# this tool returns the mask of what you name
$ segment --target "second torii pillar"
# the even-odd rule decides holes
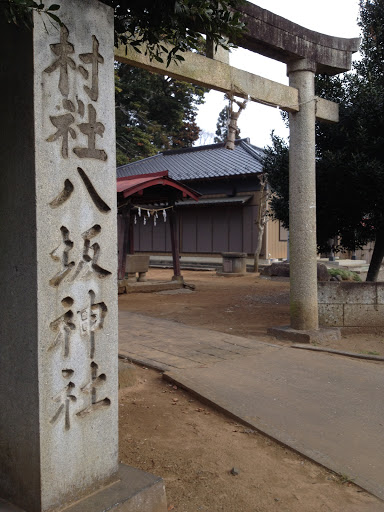
[[[300,110],[289,115],[290,137],[289,164],[289,193],[290,211],[289,215],[290,237],[290,306],[291,328],[299,330],[318,330],[317,266],[316,229],[316,181],[315,158],[315,136],[316,104],[314,83],[316,64],[308,59],[300,59],[288,65],[287,70],[289,78],[289,85],[298,89]]]

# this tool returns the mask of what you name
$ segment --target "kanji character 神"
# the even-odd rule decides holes
[[[72,320],[74,315],[72,311],[68,310],[62,315],[51,323],[50,326],[51,330],[55,332],[56,336],[49,348],[50,349],[62,344],[63,349],[63,353],[64,357],[68,357],[70,350],[70,338],[72,333],[76,328],[76,327]],[[68,297],[62,301],[63,306],[68,307],[72,306],[74,302],[72,298]]]
[[[95,294],[91,289],[89,292],[89,306],[77,312],[78,313],[80,324],[80,335],[90,340],[90,358],[94,359],[95,353],[95,332],[103,328],[104,319],[108,310],[104,302],[95,303]]]

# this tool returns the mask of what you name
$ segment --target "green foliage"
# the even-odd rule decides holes
[[[384,253],[384,240],[378,245],[377,240],[384,238],[384,37],[384,3],[380,0],[360,0],[360,26],[362,30],[361,60],[355,64],[352,72],[340,77],[316,76],[316,94],[320,96],[340,103],[340,122],[336,125],[321,123],[316,126],[316,149],[317,153],[316,174],[317,198],[317,238],[319,251],[324,252],[329,251],[329,239],[339,238],[340,244],[335,250],[355,250],[370,241],[376,240],[375,249],[380,249],[374,264],[379,267]],[[280,219],[288,227],[288,210],[289,206],[288,185],[288,151],[282,142],[272,138],[272,145],[267,151],[268,178],[275,193],[272,206],[275,217]]]
[[[8,23],[12,23],[30,28],[33,26],[32,19],[32,12],[34,11],[39,13],[45,15],[47,20],[61,25],[61,20],[54,12],[59,10],[60,6],[57,4],[52,4],[47,7],[41,2],[36,2],[33,0],[3,0],[0,4],[0,11],[4,16]]]
[[[157,75],[141,69],[119,64],[116,68],[116,132],[118,165],[157,154],[160,151],[192,146],[194,141],[198,139],[200,130],[195,121],[197,113],[197,107],[204,102],[205,89],[199,86],[180,82],[168,77]]]
[[[220,142],[225,142],[227,138],[228,132],[228,107],[226,106],[220,111],[219,116],[217,120],[216,126],[215,137],[213,140],[216,145]]]
[[[287,143],[281,138],[277,136],[272,132],[271,137],[272,141],[271,146],[264,148],[265,155],[263,164],[263,168],[269,185],[273,193],[269,202],[270,210],[272,218],[282,221],[284,228],[289,229],[289,148]]]
[[[341,484],[352,483],[353,483],[355,479],[350,477],[349,475],[345,474],[341,474],[339,477],[340,480],[339,480]]]
[[[129,163],[129,159],[126,154],[117,147],[116,150],[116,166],[118,167],[126,164]]]
[[[236,9],[244,0],[223,0],[219,2],[214,0],[101,0],[106,4],[113,7],[115,15],[115,44],[131,45],[136,51],[141,52],[140,45],[145,44],[145,54],[162,63],[165,54],[167,65],[172,61],[179,62],[184,60],[182,53],[188,50],[199,51],[202,34],[206,34],[216,47],[221,46],[227,49],[235,46],[236,39],[242,34],[244,27],[240,14]],[[47,7],[43,3],[32,0],[0,0],[0,14],[4,15],[7,21],[23,26],[32,27],[32,12],[36,11],[46,15],[47,19],[55,23],[61,24],[60,16],[58,4],[53,4]],[[172,49],[168,50],[164,43],[169,43]]]
[[[340,103],[340,124],[332,126],[323,124],[318,126],[318,138],[317,143],[319,156],[318,169],[318,193],[327,206],[320,215],[322,219],[321,229],[329,233],[333,224],[336,236],[341,236],[341,243],[344,248],[353,249],[360,247],[369,241],[375,240],[384,232],[384,70],[383,66],[384,50],[384,3],[377,0],[360,0],[360,26],[362,30],[362,42],[361,47],[362,59],[354,64],[354,70],[341,79],[320,77],[317,82],[317,92],[329,99],[337,99]],[[327,191],[328,199],[324,198]]]
[[[342,280],[349,281],[361,282],[362,281],[359,275],[355,272],[344,269],[332,268],[328,269],[328,271],[331,277],[341,276]]]
[[[228,133],[228,128],[230,117],[231,108],[229,104],[220,111],[217,122],[214,140],[214,143],[222,143],[227,141]],[[235,137],[236,139],[240,138],[240,128],[237,127]],[[227,99],[229,97],[225,96]]]
[[[235,10],[242,0],[223,0],[219,2],[214,0],[102,0],[108,5],[112,6],[115,11],[115,36],[116,44],[131,44],[138,52],[140,43],[146,43],[146,53],[159,62],[163,62],[163,55],[167,54],[167,65],[173,60],[180,61],[184,60],[181,53],[187,50],[198,50],[201,34],[206,34],[215,44],[227,48],[234,45],[226,42],[226,38],[233,42],[242,32],[244,25],[240,19],[240,14]],[[173,48],[168,52],[161,42],[169,43]]]
[[[228,119],[229,121],[228,114],[228,105],[221,110],[219,114],[218,119],[216,126],[216,130],[214,139],[214,143],[218,143],[225,142],[227,137],[228,131]]]

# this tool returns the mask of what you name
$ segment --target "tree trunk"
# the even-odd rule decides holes
[[[367,275],[366,281],[375,282],[377,281],[384,255],[384,227],[377,232],[376,237],[374,248],[371,261]]]
[[[256,249],[255,247],[254,260],[254,273],[259,272],[259,258],[261,250],[262,244],[263,235],[265,226],[265,222],[261,224],[257,224],[257,226],[256,230],[258,235]]]
[[[259,272],[259,258],[261,250],[264,231],[267,220],[267,205],[269,198],[270,194],[267,189],[267,183],[266,179],[264,175],[259,175],[258,177],[260,184],[260,202],[258,210],[257,218],[255,222],[256,226],[257,238],[257,243],[254,254],[254,273]]]

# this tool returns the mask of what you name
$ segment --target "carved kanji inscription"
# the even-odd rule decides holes
[[[97,38],[93,34],[92,39],[92,53],[87,53],[78,55],[83,63],[91,65],[91,88],[84,84],[84,89],[93,102],[98,100],[99,87],[98,89],[98,68],[99,64],[104,62],[104,58],[98,53],[99,45]],[[79,70],[84,78],[88,80],[89,72],[83,66],[79,66]]]
[[[95,303],[95,294],[91,289],[89,292],[89,305],[78,312],[80,327],[80,335],[90,341],[90,357],[92,360],[95,356],[95,332],[103,328],[104,319],[108,310],[104,302]]]
[[[57,395],[53,397],[54,402],[58,403],[59,406],[56,412],[49,422],[53,425],[56,424],[60,418],[64,418],[64,426],[65,430],[69,430],[71,425],[71,421],[70,410],[71,406],[77,399],[74,393],[75,384],[70,381]]]
[[[75,331],[76,327],[73,321],[74,314],[71,310],[67,310],[65,313],[51,323],[50,326],[51,330],[56,333],[56,335],[52,343],[49,347],[50,350],[58,346],[62,346],[63,352],[64,357],[68,357],[70,352],[70,340],[72,332]],[[62,300],[62,305],[65,307],[69,307],[73,305],[73,299],[69,297]]]
[[[83,254],[82,259],[78,264],[72,279],[73,280],[81,278],[88,278],[94,275],[101,279],[111,275],[111,272],[98,265],[98,261],[100,254],[100,245],[96,242],[91,245],[91,242],[93,238],[100,234],[101,230],[101,226],[97,224],[82,234],[82,237],[84,241]]]
[[[81,132],[87,137],[88,141],[87,147],[77,147],[73,149],[74,153],[80,158],[88,158],[97,159],[103,161],[107,161],[107,155],[105,151],[101,149],[96,149],[96,135],[102,137],[105,130],[105,126],[99,121],[97,121],[97,114],[96,110],[92,104],[88,104],[88,123],[80,123],[78,126]]]
[[[68,96],[69,92],[69,86],[68,67],[74,70],[76,69],[76,65],[74,61],[70,56],[74,53],[74,46],[68,41],[69,33],[67,28],[63,25],[60,30],[60,42],[55,44],[51,44],[50,47],[52,51],[58,58],[48,67],[44,71],[48,73],[52,73],[58,69],[60,70],[59,85],[59,90],[63,96]]]
[[[82,234],[83,244],[82,257],[78,263],[71,261],[70,253],[74,247],[74,243],[70,238],[70,232],[64,225],[61,228],[62,243],[50,253],[51,257],[56,261],[60,263],[61,269],[49,280],[50,286],[58,287],[63,280],[67,278],[72,281],[79,279],[87,279],[93,276],[103,279],[111,275],[111,272],[101,267],[98,263],[101,251],[100,246],[97,242],[91,244],[92,239],[101,234],[101,226],[96,224]]]
[[[111,403],[110,399],[106,396],[101,399],[99,395],[103,396],[102,389],[107,379],[106,375],[103,373],[99,373],[99,368],[97,364],[93,361],[90,366],[91,374],[90,380],[85,386],[81,388],[81,391],[89,396],[89,405],[76,414],[81,417],[83,417],[96,410],[108,407]]]
[[[49,281],[50,285],[57,287],[70,272],[75,265],[75,261],[70,261],[70,257],[69,254],[73,247],[73,241],[69,237],[69,230],[64,226],[60,228],[63,241],[59,246],[50,253],[51,257],[56,261],[60,262],[61,268],[57,274]]]

